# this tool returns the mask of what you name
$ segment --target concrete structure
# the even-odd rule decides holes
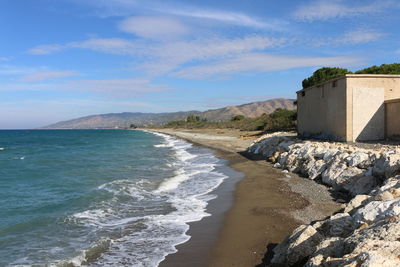
[[[397,135],[400,135],[400,75],[381,75],[359,74],[351,74],[336,78],[328,81],[319,85],[303,89],[297,92],[298,124],[298,131],[300,135],[307,136],[319,136],[324,138],[342,141],[359,141],[378,140]]]

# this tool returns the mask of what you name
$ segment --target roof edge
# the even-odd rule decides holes
[[[336,78],[334,78],[313,86],[301,89],[295,92],[297,93],[321,86],[344,78],[400,78],[400,75],[392,74],[347,74]]]

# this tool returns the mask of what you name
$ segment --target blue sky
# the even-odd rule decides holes
[[[166,0],[1,0],[0,8],[0,128],[29,128],[42,126],[59,121],[92,114],[115,112],[168,112],[186,110],[203,110],[280,97],[294,98],[296,90],[300,89],[301,81],[318,68],[324,66],[337,66],[355,70],[372,65],[399,62],[400,50],[400,0],[347,0],[276,1],[258,0],[221,0],[217,1],[201,0],[172,1]]]

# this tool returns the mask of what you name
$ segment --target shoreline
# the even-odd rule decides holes
[[[153,130],[174,136],[183,139],[196,145],[212,149],[217,157],[227,160],[228,166],[237,172],[243,173],[244,177],[238,181],[230,181],[230,177],[215,191],[219,197],[211,202],[206,210],[214,215],[204,218],[198,222],[191,223],[188,233],[192,238],[185,243],[177,246],[178,252],[167,256],[160,266],[206,266],[264,266],[269,260],[271,249],[299,225],[315,220],[324,218],[339,209],[338,203],[334,203],[325,187],[309,181],[294,174],[289,174],[273,168],[272,165],[262,160],[250,159],[241,154],[256,137],[243,138],[243,132],[224,130],[191,130],[151,129]],[[325,209],[320,207],[323,202]],[[222,205],[225,209],[217,208]],[[194,260],[199,257],[203,260]]]

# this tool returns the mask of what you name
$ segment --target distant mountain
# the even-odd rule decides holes
[[[166,113],[134,113],[130,112],[93,115],[60,122],[44,127],[46,129],[85,129],[104,128],[129,127],[132,123],[139,126],[148,125],[157,125],[176,120],[183,120],[189,115],[193,114],[205,118],[210,121],[225,121],[230,119],[236,115],[243,115],[246,117],[257,117],[265,113],[270,114],[278,108],[289,109],[295,109],[293,100],[283,99],[275,99],[264,101],[251,103],[238,106],[231,106],[223,108],[210,110],[202,112],[198,111],[193,111]]]
[[[292,110],[295,109],[294,100],[281,98],[279,99],[274,99],[265,101],[257,102],[250,103],[237,106],[230,106],[223,108],[218,109],[210,110],[200,113],[200,117],[206,118],[211,121],[226,121],[230,119],[236,115],[243,115],[246,117],[250,117],[252,118],[260,116],[264,113],[268,114],[272,113],[279,108]]]

